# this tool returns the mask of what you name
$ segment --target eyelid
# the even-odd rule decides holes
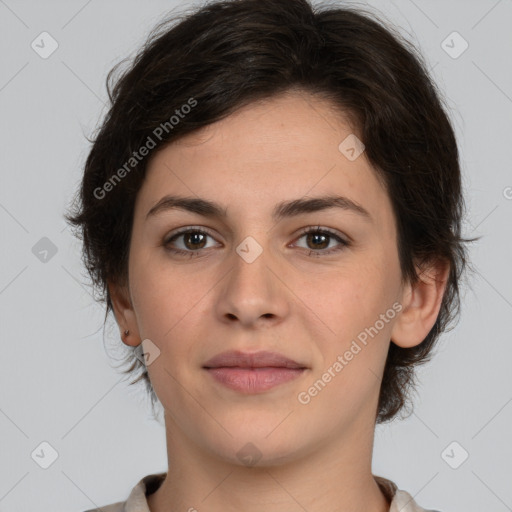
[[[338,238],[348,245],[352,243],[352,239],[349,236],[331,228],[326,227],[318,225],[309,226],[302,228],[299,232],[299,237],[300,237],[306,234],[318,232],[325,233]]]
[[[339,237],[348,243],[352,241],[350,237],[337,231],[337,230],[319,225],[309,225],[311,226],[306,226],[300,229],[299,234],[301,236],[309,233],[313,231],[319,231],[326,232]],[[209,229],[203,226],[195,225],[191,225],[189,226],[185,226],[181,228],[177,228],[176,230],[171,232],[164,240],[168,240],[180,234],[185,233],[191,231],[198,231],[203,232],[215,238]]]
[[[300,247],[304,250],[309,251],[309,254],[314,254],[318,256],[329,255],[340,251],[352,245],[352,239],[346,235],[342,234],[336,230],[318,225],[311,225],[302,228],[294,239],[294,243],[305,235],[312,233],[324,233],[338,241],[338,246],[328,249],[323,249],[317,250]],[[176,229],[164,238],[162,245],[166,247],[176,238],[183,234],[191,232],[198,232],[209,236],[215,240],[215,236],[211,233],[209,229],[202,226],[195,226],[191,225]],[[176,254],[198,255],[206,249],[192,250],[186,250],[174,248],[168,248],[167,250]]]
[[[327,257],[338,253],[352,246],[352,239],[343,235],[336,230],[329,228],[316,225],[317,226],[309,226],[301,229],[299,235],[294,239],[294,244],[304,236],[311,234],[325,234],[332,239],[337,240],[337,246],[326,249],[322,249],[316,250],[305,247],[301,247],[301,250],[308,251],[308,256],[323,257]]]
[[[209,229],[202,226],[196,226],[190,225],[192,226],[185,226],[181,228],[178,228],[169,234],[164,237],[163,244],[164,245],[168,244],[174,238],[186,233],[191,232],[199,232],[207,235],[216,240],[216,238]]]

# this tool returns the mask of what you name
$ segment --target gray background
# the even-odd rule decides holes
[[[89,145],[86,139],[106,110],[105,74],[117,62],[137,49],[158,20],[179,2],[165,1],[0,1],[0,114],[2,150],[0,154],[0,217],[2,248],[0,291],[2,370],[0,374],[0,511],[79,511],[124,499],[133,485],[144,475],[166,470],[164,428],[150,417],[141,387],[131,387],[114,368],[104,348],[102,333],[103,310],[94,303],[80,259],[80,247],[61,217],[78,183]],[[434,361],[420,370],[415,412],[405,420],[376,428],[374,473],[390,478],[413,495],[421,506],[449,512],[512,511],[512,444],[510,440],[512,417],[512,348],[509,322],[512,310],[511,235],[512,199],[511,145],[512,125],[512,73],[510,62],[512,35],[512,0],[453,1],[385,0],[369,2],[419,46],[447,100],[459,142],[470,216],[465,223],[465,236],[483,236],[470,250],[476,273],[464,290],[462,319],[454,330],[442,337]],[[49,32],[60,47],[45,60],[30,47],[43,30]],[[453,59],[441,44],[455,30],[470,44],[465,52]],[[40,443],[48,442],[59,456],[47,470],[39,466],[51,452]],[[118,344],[118,329],[105,332],[109,345]],[[40,252],[49,245],[46,236],[56,248],[56,254]],[[463,449],[470,455],[456,470],[449,466],[460,464]],[[461,48],[459,40],[454,40],[452,52]]]

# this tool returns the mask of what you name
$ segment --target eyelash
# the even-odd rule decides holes
[[[329,255],[342,250],[352,244],[350,242],[342,238],[332,230],[318,226],[303,228],[297,240],[308,234],[325,234],[339,242],[340,246],[331,249],[315,250],[309,250],[308,255],[318,257]],[[163,245],[168,251],[178,255],[193,257],[200,255],[200,250],[183,250],[169,247],[169,244],[175,240],[181,235],[189,233],[198,233],[209,236],[213,238],[211,234],[203,229],[190,227],[186,227],[172,234],[173,235],[164,240]]]

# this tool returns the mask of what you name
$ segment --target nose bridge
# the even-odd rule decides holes
[[[268,297],[272,295],[274,286],[270,277],[275,278],[268,268],[272,264],[271,259],[271,253],[268,242],[262,240],[263,236],[258,237],[262,243],[258,242],[254,237],[250,236],[246,237],[235,249],[233,256],[233,270],[230,280],[230,284],[233,288],[232,292],[244,294],[245,300],[252,298],[254,299]]]
[[[223,286],[218,303],[218,313],[224,318],[236,318],[245,324],[257,321],[262,316],[278,317],[283,315],[285,311],[285,298],[274,272],[277,263],[273,257],[267,241],[263,240],[264,234],[259,237],[261,244],[255,237],[249,236],[242,240],[234,249],[229,262],[231,269]]]

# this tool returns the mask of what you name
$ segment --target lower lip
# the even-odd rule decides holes
[[[290,381],[300,376],[304,371],[304,369],[296,368],[273,367],[255,368],[227,367],[220,367],[218,368],[208,368],[207,370],[212,376],[216,380],[227,387],[240,392],[249,393],[256,393],[265,391],[279,385]]]

